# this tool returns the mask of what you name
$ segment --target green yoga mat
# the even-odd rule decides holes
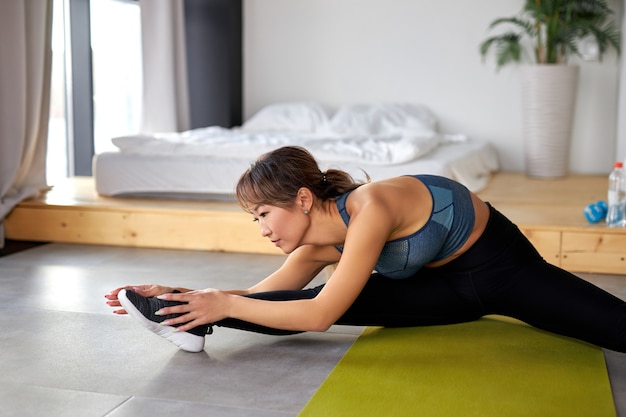
[[[540,331],[517,321],[497,316],[491,316],[475,322],[455,325],[396,329],[367,328],[345,355],[301,412],[298,417],[332,417],[336,416],[375,417],[391,416],[508,417],[518,416],[529,417],[612,417],[616,415],[602,349],[581,342]]]

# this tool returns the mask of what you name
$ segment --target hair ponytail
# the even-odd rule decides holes
[[[285,146],[277,149],[260,156],[241,176],[236,187],[236,196],[243,209],[249,211],[251,206],[259,204],[266,204],[281,207],[289,207],[294,203],[298,190],[302,187],[308,188],[318,199],[323,200],[331,199],[355,189],[364,183],[356,182],[347,172],[337,169],[329,169],[325,171],[321,171],[315,159],[310,152],[299,146]],[[369,182],[369,176],[365,175]]]

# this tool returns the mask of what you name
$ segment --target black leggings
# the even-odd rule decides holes
[[[396,280],[374,273],[359,296],[337,323],[344,325],[402,327],[449,324],[472,321],[489,314],[497,314],[516,318],[538,328],[558,334],[575,338],[606,348],[626,352],[626,302],[576,276],[544,261],[531,244],[513,223],[490,206],[491,213],[486,230],[476,243],[463,255],[445,265],[435,268],[423,268],[411,278]],[[322,286],[298,291],[277,291],[247,295],[253,298],[276,301],[313,298],[322,290]],[[215,325],[277,335],[293,334],[297,332],[274,329],[235,319],[224,319]]]

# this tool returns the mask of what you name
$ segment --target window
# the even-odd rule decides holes
[[[95,152],[100,153],[116,149],[111,142],[112,137],[139,132],[140,126],[142,89],[141,30],[139,4],[135,1],[111,0],[93,0],[91,4],[91,35],[94,97],[94,138]]]
[[[94,152],[99,153],[115,149],[111,142],[111,137],[138,133],[140,128],[142,87],[141,46],[141,32],[139,2],[130,0],[99,0],[90,2],[86,0],[54,0],[52,47],[53,51],[51,105],[49,125],[47,165],[48,184],[53,184],[60,179],[75,175],[90,175],[91,159]],[[81,40],[89,38],[91,42],[81,49]],[[86,113],[83,106],[92,106]]]
[[[63,4],[63,0],[55,0],[53,4],[52,45],[52,62],[50,112],[48,130],[47,155],[47,180],[49,184],[53,184],[59,180],[69,176],[68,156],[68,139],[66,109],[65,57],[65,44],[64,40],[65,20]]]

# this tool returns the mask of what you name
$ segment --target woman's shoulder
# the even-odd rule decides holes
[[[346,208],[351,215],[366,207],[377,207],[389,210],[396,210],[399,206],[403,206],[407,205],[413,207],[424,199],[428,200],[429,192],[428,187],[422,182],[417,180],[412,176],[400,176],[376,181],[360,186],[352,192],[346,202]]]
[[[373,182],[354,191],[346,207],[352,219],[364,214],[365,223],[359,223],[369,225],[373,222],[379,223],[379,225],[386,224],[389,230],[387,240],[391,240],[411,234],[423,227],[432,212],[433,203],[430,191],[424,183],[411,176],[402,176]]]
[[[358,198],[373,199],[380,198],[384,198],[388,196],[396,197],[405,193],[412,194],[426,189],[426,185],[415,176],[411,176],[407,175],[378,180],[361,186],[354,190],[351,194]]]

